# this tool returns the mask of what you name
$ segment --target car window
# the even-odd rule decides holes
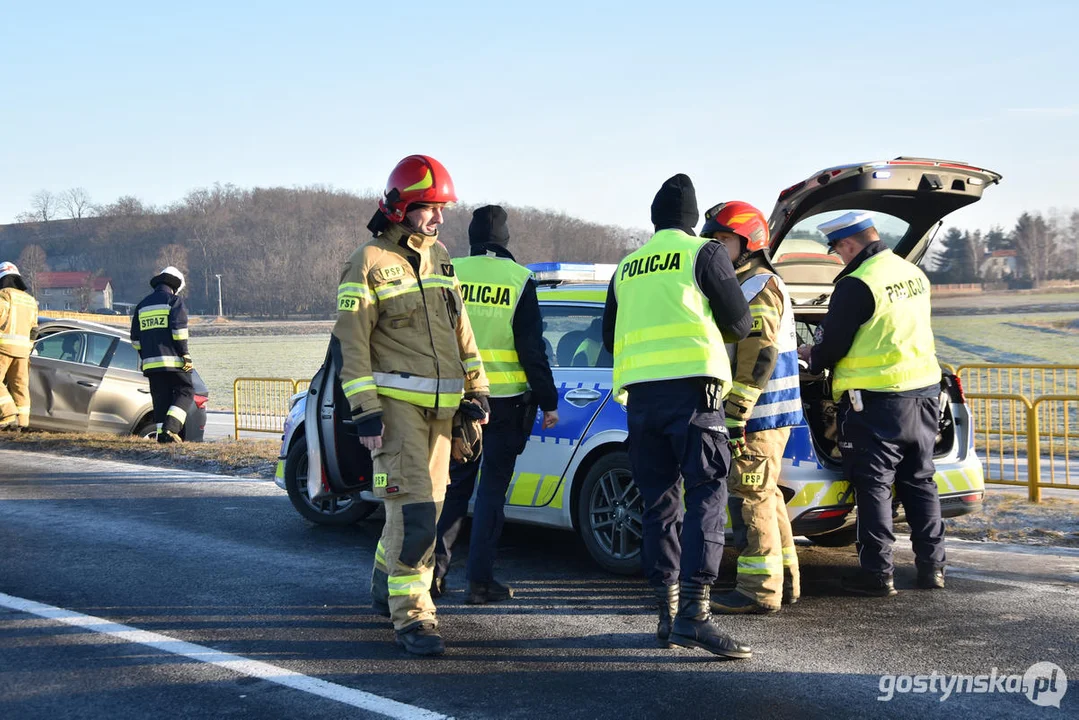
[[[38,356],[71,362],[82,362],[86,339],[84,333],[73,331],[67,331],[49,335],[38,340],[35,344],[33,354]]]
[[[786,255],[828,255],[827,239],[816,227],[851,210],[837,210],[815,214],[802,219],[788,233],[778,247],[773,260],[777,260]],[[889,247],[894,248],[906,234],[909,224],[899,218],[885,213],[873,211],[862,211],[871,216],[881,238]],[[842,266],[842,261],[835,257],[833,262]]]
[[[130,343],[120,341],[109,365],[110,369],[117,369],[135,371],[139,371],[138,362],[139,360],[138,353]]]
[[[603,308],[599,306],[561,306],[541,303],[541,315],[543,319],[543,338],[548,358],[552,367],[576,367],[609,368],[613,367],[612,355],[604,349],[602,343],[602,320]]]
[[[85,363],[100,366],[103,362],[109,349],[113,343],[114,337],[97,333],[86,333],[86,342]]]

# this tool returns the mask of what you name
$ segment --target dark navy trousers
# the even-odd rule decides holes
[[[629,454],[634,480],[644,499],[642,566],[649,583],[655,587],[676,584],[679,580],[704,585],[713,583],[717,576],[724,546],[724,530],[727,495],[726,479],[731,461],[723,411],[706,411],[703,382],[699,379],[684,379],[630,385],[627,407]]]
[[[852,409],[848,394],[844,394],[839,405],[839,439],[845,477],[854,487],[857,506],[857,549],[861,568],[867,573],[889,575],[893,574],[893,485],[896,498],[903,504],[918,568],[930,571],[945,565],[944,532],[937,486],[934,478],[933,451],[938,430],[939,400],[937,395],[914,397],[904,394],[862,392],[864,409],[858,413]]]
[[[529,436],[525,428],[525,416],[534,406],[523,405],[521,397],[509,398],[490,398],[490,420],[483,428],[483,447],[481,457],[468,463],[450,463],[450,482],[437,528],[434,577],[441,578],[447,574],[452,557],[452,548],[460,533],[474,489],[476,494],[469,545],[469,556],[465,574],[470,582],[489,582],[493,580],[493,568],[497,546],[503,528],[506,494],[514,472],[516,460]],[[476,491],[477,474],[481,475]]]

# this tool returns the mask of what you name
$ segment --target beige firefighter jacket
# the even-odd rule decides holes
[[[0,353],[10,357],[21,358],[29,357],[32,346],[30,338],[32,330],[38,326],[38,304],[34,297],[23,291],[11,287],[0,290]]]
[[[731,392],[725,404],[725,415],[744,421],[748,419],[758,398],[771,377],[778,357],[778,339],[781,319],[784,307],[782,294],[775,280],[771,279],[749,305],[753,323],[750,334],[736,345],[732,366],[734,375]],[[741,284],[751,277],[763,273],[772,272],[760,258],[753,258],[736,269],[737,280]]]
[[[464,392],[487,396],[489,388],[448,251],[435,237],[409,233],[403,225],[396,224],[355,251],[344,266],[338,291],[338,316],[333,331],[342,346],[341,385],[357,421],[381,412],[380,396],[392,397],[435,410],[437,418],[452,418]]]

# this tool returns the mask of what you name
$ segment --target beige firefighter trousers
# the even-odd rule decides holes
[[[0,353],[0,426],[17,424],[20,428],[29,426],[30,408],[29,379],[29,358],[16,358]]]
[[[372,579],[372,595],[376,605],[387,600],[395,630],[402,630],[423,622],[436,622],[436,609],[429,593],[433,576],[437,521],[442,509],[449,477],[452,418],[436,419],[434,411],[391,398],[382,397],[384,433],[382,448],[373,452],[374,472],[373,493],[383,500],[386,520],[377,548]]]
[[[764,607],[779,609],[782,598],[784,570],[788,571],[792,580],[792,591],[796,599],[800,593],[799,566],[786,505],[778,484],[782,463],[782,455],[790,433],[790,427],[749,433],[746,437],[746,450],[742,456],[733,460],[729,484],[730,494],[742,499],[742,518],[746,525],[748,545],[738,558],[736,590]]]

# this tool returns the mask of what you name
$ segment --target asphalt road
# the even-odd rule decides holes
[[[1023,693],[954,694],[897,692],[886,702],[877,698],[913,687],[913,679],[881,675],[1021,675],[1036,662],[1052,662],[1079,683],[1079,551],[1033,551],[989,544],[951,542],[949,588],[944,592],[914,591],[909,549],[900,549],[899,596],[888,599],[853,599],[840,596],[837,578],[856,563],[852,550],[801,547],[805,597],[775,617],[726,618],[723,626],[755,648],[753,660],[721,662],[700,651],[656,649],[647,590],[639,579],[608,576],[593,565],[572,534],[518,526],[507,528],[499,560],[500,576],[516,588],[518,597],[504,605],[473,607],[462,604],[463,567],[456,563],[449,579],[455,591],[439,605],[448,654],[440,659],[413,659],[392,644],[388,624],[369,612],[369,578],[378,520],[338,530],[305,524],[273,483],[0,450],[0,649],[0,718],[332,718],[342,717],[574,718],[813,718],[946,716],[954,718],[1077,716],[1079,689],[1063,695],[1061,708],[1036,706]]]

